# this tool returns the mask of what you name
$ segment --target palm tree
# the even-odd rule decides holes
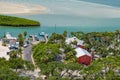
[[[18,56],[19,54],[22,59],[22,48],[21,47],[17,50],[18,54]]]
[[[26,38],[27,34],[27,31],[24,31],[23,36],[24,34],[24,38]]]
[[[63,34],[64,37],[67,37],[67,31],[64,31]]]
[[[10,54],[10,58],[17,58],[17,52],[15,51],[11,51]]]
[[[120,41],[120,31],[118,30],[115,31],[116,38],[114,38],[118,41]]]
[[[18,35],[19,46],[23,46],[24,42],[24,39],[22,34],[20,32]]]
[[[24,67],[24,61],[20,58],[13,58],[15,59],[10,59],[10,62],[11,66],[10,64],[11,68],[16,69],[17,72],[17,69],[23,69]]]

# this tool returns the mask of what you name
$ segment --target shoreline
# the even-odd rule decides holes
[[[4,2],[0,2],[0,14],[39,14],[37,13],[41,14],[45,14],[47,12],[47,8],[43,6],[37,5],[36,6],[26,5],[14,3]],[[6,5],[7,5],[7,6],[6,7]]]

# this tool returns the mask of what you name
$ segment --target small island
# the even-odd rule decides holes
[[[15,17],[10,16],[0,15],[0,26],[7,26],[20,27],[34,26],[40,26],[40,22],[36,21],[23,18]]]

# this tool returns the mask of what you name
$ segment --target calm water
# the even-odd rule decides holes
[[[42,5],[48,8],[46,14],[32,14],[34,15],[27,14],[15,15],[13,16],[17,16],[31,19],[40,21],[42,25],[40,26],[42,27],[30,28],[26,28],[2,27],[1,25],[0,30],[0,35],[1,37],[4,33],[9,32],[13,34],[11,35],[15,35],[22,32],[26,31],[30,34],[38,34],[38,33],[43,31],[50,34],[53,32],[61,33],[65,30],[69,32],[74,31],[82,31],[86,32],[99,31],[109,31],[120,30],[120,4],[119,6],[120,0],[0,0],[1,1],[7,1],[13,3],[18,3],[28,5]],[[56,29],[55,27],[56,24]]]
[[[120,0],[80,0],[83,1],[91,2],[98,3],[108,5],[118,7],[120,7]]]

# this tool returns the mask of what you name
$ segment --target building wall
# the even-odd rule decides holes
[[[91,59],[93,59],[89,56],[85,55],[82,56],[78,58],[78,63],[81,64],[89,65],[91,63]]]

